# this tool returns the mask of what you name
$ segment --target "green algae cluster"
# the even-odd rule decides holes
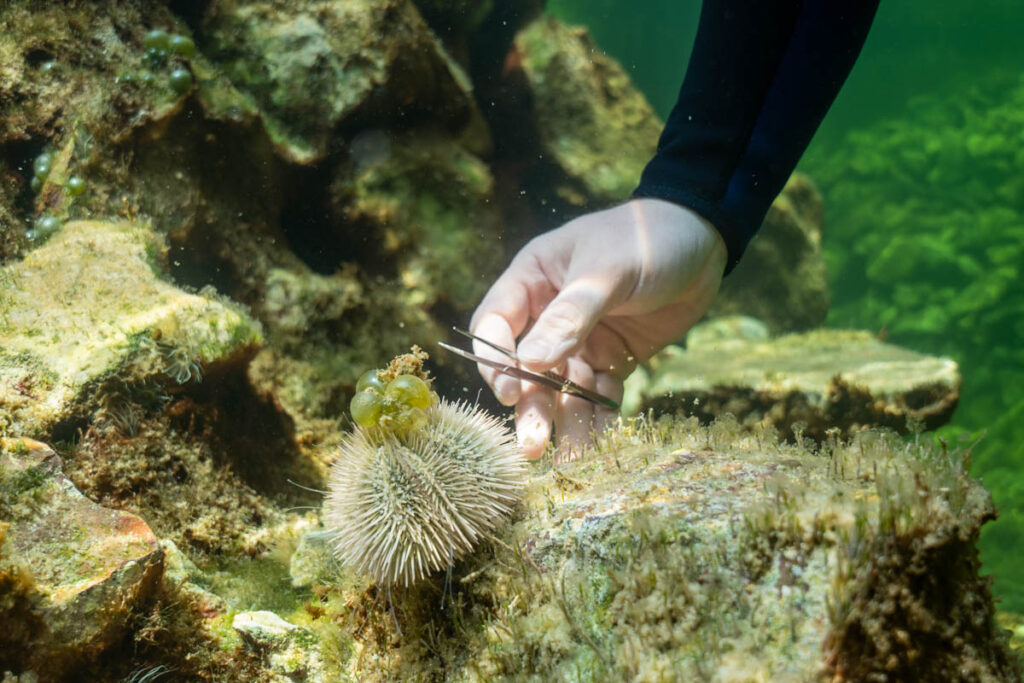
[[[988,432],[975,454],[974,471],[991,488],[1000,510],[1000,521],[989,528],[983,541],[986,570],[997,575],[997,591],[1009,609],[1024,610],[1024,587],[1019,569],[1024,563],[1024,495],[1018,483],[1024,474],[1024,392],[1024,349],[1019,342],[1024,334],[1024,171],[1024,79],[982,79],[953,99],[922,98],[911,103],[904,115],[849,134],[840,147],[814,150],[804,165],[822,187],[830,213],[825,248],[834,295],[829,323],[884,331],[891,341],[923,351],[951,356],[960,363],[963,376],[962,398],[955,426]]]
[[[415,345],[410,353],[402,354],[391,360],[387,367],[382,369],[371,369],[362,374],[356,384],[355,392],[349,406],[351,417],[356,424],[367,429],[378,427],[385,432],[403,434],[420,429],[427,424],[427,409],[438,404],[440,396],[429,387],[432,381],[422,366],[428,355]]]

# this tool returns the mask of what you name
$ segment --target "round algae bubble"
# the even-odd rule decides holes
[[[49,174],[52,166],[52,153],[45,152],[36,157],[33,163],[34,176],[44,181]]]
[[[34,225],[38,235],[43,236],[48,236],[53,234],[60,230],[62,226],[61,220],[53,216],[43,216],[38,219]]]
[[[147,33],[143,40],[143,46],[148,49],[167,51],[170,46],[171,37],[164,29],[153,29]]]
[[[195,52],[195,45],[192,39],[183,35],[176,34],[169,37],[168,51],[186,58],[191,58]]]
[[[367,428],[376,425],[380,418],[383,406],[383,399],[379,392],[369,388],[369,390],[358,392],[354,395],[350,403],[350,410],[353,420],[361,426]]]
[[[405,374],[396,376],[388,385],[385,391],[385,396],[396,402],[413,408],[424,409],[432,404],[431,392],[426,382],[414,375]]]
[[[193,75],[186,69],[175,69],[170,74],[168,78],[168,82],[174,92],[178,94],[184,94],[192,87],[193,81]]]
[[[384,384],[379,378],[377,369],[371,369],[363,374],[357,381],[356,390],[358,392],[362,392],[368,388],[372,388],[377,390],[383,392],[385,388]]]

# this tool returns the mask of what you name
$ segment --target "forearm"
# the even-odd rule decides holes
[[[696,39],[680,95],[659,141],[658,152],[646,168],[634,196],[659,198],[685,205],[708,219],[721,234],[729,253],[727,272],[737,263],[776,195],[782,188],[852,68],[870,27],[879,0],[777,0],[704,0]]]

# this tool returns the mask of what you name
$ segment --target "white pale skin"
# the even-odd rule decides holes
[[[473,315],[470,330],[476,335],[515,351],[523,365],[534,371],[556,370],[575,382],[619,401],[622,397],[623,381],[634,368],[666,345],[682,337],[706,312],[719,288],[728,256],[724,241],[711,224],[687,208],[659,199],[636,199],[611,209],[582,216],[529,242],[494,283]],[[479,366],[481,374],[504,405],[515,405],[518,441],[529,458],[539,458],[550,439],[554,424],[562,446],[561,457],[573,457],[577,446],[616,415],[614,411]],[[474,342],[475,354],[502,361],[495,351]],[[515,340],[525,333],[517,348]]]

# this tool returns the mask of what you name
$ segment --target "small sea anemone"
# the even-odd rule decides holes
[[[399,434],[376,427],[355,429],[342,444],[340,455],[332,467],[324,515],[336,554],[345,565],[376,580],[380,585],[411,585],[430,573],[447,567],[473,549],[478,541],[507,517],[522,494],[526,464],[512,433],[501,421],[466,403],[443,401],[427,410],[428,422],[423,428]]]

